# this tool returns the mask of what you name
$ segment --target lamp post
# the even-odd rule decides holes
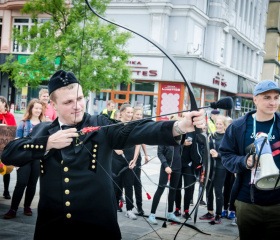
[[[220,77],[219,81],[218,96],[218,100],[220,100],[221,95],[221,91],[222,81],[224,74],[223,73],[225,69],[225,68],[222,64],[220,67]]]
[[[218,100],[220,100],[221,90],[221,72],[220,75],[219,85],[218,92]]]

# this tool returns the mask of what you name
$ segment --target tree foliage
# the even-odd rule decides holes
[[[27,2],[22,9],[22,13],[30,15],[34,21],[34,25],[27,30],[20,32],[14,29],[13,38],[19,44],[33,51],[25,63],[21,63],[12,55],[7,58],[5,63],[0,66],[1,71],[9,73],[10,78],[14,83],[16,87],[22,87],[27,85],[35,87],[41,84],[43,80],[48,80],[51,75],[58,69],[63,69],[67,71],[71,71],[79,78],[84,89],[93,91],[105,88],[113,88],[120,83],[127,83],[131,82],[131,72],[129,68],[126,64],[130,56],[125,50],[126,41],[130,38],[130,33],[123,31],[119,31],[116,26],[106,23],[93,14],[83,0],[74,0],[70,1],[60,0],[33,0]],[[105,13],[106,6],[111,0],[91,0],[90,3],[101,15]],[[40,21],[42,14],[48,14],[50,18],[48,21]]]

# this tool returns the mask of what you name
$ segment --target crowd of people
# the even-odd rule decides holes
[[[20,138],[27,137],[31,133],[33,128],[38,124],[43,121],[53,121],[56,117],[56,111],[52,107],[49,102],[49,96],[48,89],[43,88],[39,91],[38,98],[34,98],[29,101],[22,119],[21,119],[17,125],[14,115],[10,110],[9,105],[6,98],[0,95],[0,119],[1,123],[10,126],[16,126],[16,130],[14,134],[16,138]],[[3,215],[4,219],[11,219],[16,217],[18,208],[22,198],[25,192],[24,204],[23,202],[24,210],[24,215],[28,216],[32,216],[32,212],[31,205],[36,192],[37,183],[40,173],[40,165],[39,161],[33,161],[28,163],[23,166],[13,168],[16,172],[16,182],[13,193],[11,198],[9,189],[10,179],[10,173],[6,172],[3,176],[4,189],[3,196],[6,199],[11,199],[11,204],[10,208],[8,212]]]
[[[204,129],[209,145],[210,173],[205,192],[207,212],[198,219],[214,224],[221,224],[223,218],[232,219],[232,225],[238,225],[240,240],[253,237],[257,239],[270,239],[279,232],[280,189],[265,190],[256,188],[253,171],[258,167],[261,157],[255,154],[254,141],[258,132],[267,132],[275,163],[280,168],[280,156],[277,152],[280,134],[280,122],[278,113],[280,88],[272,81],[262,81],[255,87],[253,99],[257,109],[238,119],[233,120],[217,109],[212,110],[208,118],[203,110],[187,112],[181,115],[171,115],[168,121],[143,120],[143,108],[126,103],[119,106],[112,100],[108,101],[106,108],[97,115],[92,116],[85,112],[85,107],[83,91],[79,81],[73,73],[59,70],[50,78],[48,89],[41,89],[38,98],[30,100],[23,118],[18,123],[14,141],[9,142],[2,153],[2,163],[14,166],[17,174],[16,184],[11,197],[9,189],[10,174],[4,174],[3,178],[4,188],[3,197],[11,200],[10,210],[2,217],[6,219],[14,219],[25,191],[23,207],[25,216],[32,216],[31,206],[36,190],[37,181],[40,180],[40,194],[34,239],[46,239],[52,235],[49,229],[63,233],[70,237],[76,233],[87,235],[93,231],[98,232],[110,239],[122,239],[117,220],[117,212],[122,212],[124,202],[126,206],[125,216],[132,220],[137,220],[138,216],[146,216],[143,207],[143,188],[141,180],[142,164],[149,164],[149,156],[146,145],[157,145],[157,156],[161,163],[157,188],[153,196],[150,212],[147,216],[150,224],[158,224],[156,212],[162,194],[167,190],[165,217],[167,221],[180,222],[180,216],[185,220],[192,219],[191,210],[193,204],[195,184],[199,179],[198,170],[203,164],[202,157],[206,148],[198,141],[195,127]],[[9,112],[8,101],[0,95],[0,124],[16,126],[15,117]],[[85,128],[97,126],[99,130],[80,134]],[[97,183],[87,192],[80,186],[87,186],[93,182]],[[257,226],[264,228],[261,234]],[[104,181],[109,177],[110,181]]]

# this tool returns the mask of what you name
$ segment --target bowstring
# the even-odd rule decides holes
[[[82,62],[84,50],[83,52],[83,49],[85,37],[85,28],[87,15],[86,12],[87,12],[86,9],[86,3],[84,7],[84,12],[83,27],[81,43],[81,49],[79,63],[79,74],[78,72],[79,80],[80,82],[81,76]],[[80,84],[78,84],[77,92],[76,97],[76,108],[77,110],[78,100],[78,94],[80,86]],[[76,111],[75,114],[74,125],[76,122]]]

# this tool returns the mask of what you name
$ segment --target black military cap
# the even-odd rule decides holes
[[[72,72],[67,72],[63,70],[58,70],[57,72],[53,74],[53,75],[50,79],[48,85],[48,90],[50,95],[55,90],[73,83],[77,83],[80,84],[76,77],[75,76]]]

